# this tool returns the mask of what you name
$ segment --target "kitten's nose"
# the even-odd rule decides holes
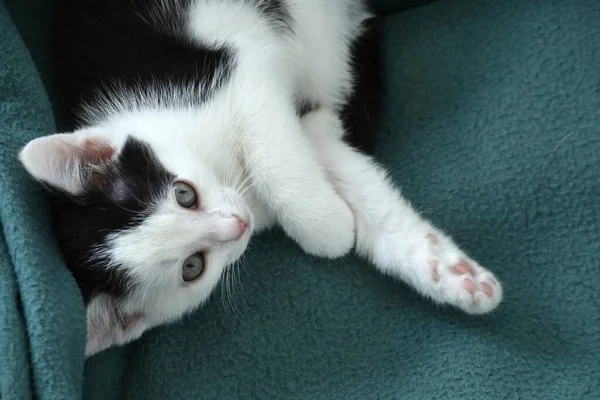
[[[244,233],[246,230],[248,226],[247,222],[237,216],[233,216],[235,217],[237,221],[238,233],[236,240],[240,238]]]

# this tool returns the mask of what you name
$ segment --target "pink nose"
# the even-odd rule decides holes
[[[237,220],[238,232],[238,239],[243,235],[246,230],[248,226],[248,225],[244,220],[237,216],[235,216],[236,220]]]

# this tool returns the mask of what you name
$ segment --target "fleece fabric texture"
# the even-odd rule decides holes
[[[0,244],[0,397],[4,400],[10,399],[21,400],[30,398],[34,391],[40,399],[73,399],[81,396],[81,383],[84,358],[81,353],[85,345],[85,315],[75,283],[65,268],[53,239],[44,196],[38,185],[34,183],[20,167],[16,155],[22,145],[33,138],[53,132],[53,118],[49,103],[33,63],[4,6],[0,2],[0,217],[2,232]]]
[[[331,262],[308,257],[278,231],[254,239],[232,297],[219,290],[207,305],[178,323],[148,332],[136,343],[99,354],[83,363],[84,317],[76,286],[62,265],[48,227],[42,194],[18,167],[13,152],[30,138],[53,131],[49,104],[24,47],[2,9],[0,43],[1,217],[4,239],[0,244],[0,386],[0,397],[22,399],[34,391],[41,399],[204,399],[265,398],[292,399],[597,399],[600,392],[600,95],[600,3],[594,0],[527,2],[516,0],[442,0],[385,17],[383,49],[386,83],[386,115],[377,155],[406,195],[421,212],[454,237],[475,258],[495,272],[505,285],[505,300],[495,313],[478,318],[429,303],[403,284],[384,277],[353,256]]]

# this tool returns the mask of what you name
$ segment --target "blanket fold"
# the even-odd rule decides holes
[[[38,73],[4,6],[0,4],[0,105],[0,218],[3,235],[0,260],[2,272],[3,320],[10,324],[2,326],[1,398],[27,399],[31,390],[41,399],[72,399],[80,397],[84,356],[85,326],[81,297],[73,279],[65,267],[53,238],[46,201],[38,184],[32,181],[21,167],[17,157],[18,151],[28,140],[53,131],[53,115]],[[22,365],[30,365],[26,370]]]

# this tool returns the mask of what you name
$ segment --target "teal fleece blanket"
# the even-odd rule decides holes
[[[22,33],[20,38],[4,7],[0,7],[0,352],[0,398],[77,399],[232,399],[236,398],[333,399],[598,399],[600,392],[600,3],[595,0],[528,2],[517,0],[441,0],[386,16],[383,48],[386,83],[386,113],[377,153],[403,191],[421,212],[455,237],[462,246],[504,282],[505,300],[499,309],[488,316],[472,317],[430,304],[402,283],[383,277],[354,256],[331,262],[308,257],[278,231],[254,239],[233,301],[217,292],[208,305],[178,323],[148,332],[142,339],[124,348],[107,351],[84,362],[84,313],[76,285],[62,264],[52,236],[43,194],[20,168],[14,154],[27,140],[53,131],[53,115],[45,90],[51,83],[38,44],[18,6],[10,7]],[[44,80],[43,84],[21,37],[26,41]]]
[[[53,239],[45,199],[37,184],[31,181],[20,167],[16,155],[22,144],[33,138],[53,131],[53,116],[44,88],[27,51],[15,29],[4,6],[0,2],[0,220],[2,231],[0,244],[0,399],[27,399],[36,394],[41,398],[72,399],[80,397],[83,360],[81,352],[85,344],[85,315],[77,287],[64,266]]]

